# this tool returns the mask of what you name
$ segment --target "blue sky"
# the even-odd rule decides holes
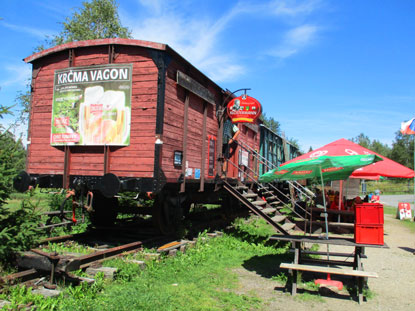
[[[340,138],[349,139],[363,133],[370,138],[391,145],[402,122],[415,116],[415,0],[306,0],[302,1],[286,0],[252,1],[188,0],[175,1],[151,0],[118,0],[121,23],[132,30],[133,38],[167,43],[223,88],[233,91],[240,88],[251,88],[248,94],[258,99],[267,115],[279,121],[286,136],[297,139],[303,150],[308,151],[309,147],[317,148]],[[0,35],[2,39],[0,54],[0,104],[5,105],[13,104],[17,91],[24,90],[30,75],[31,67],[21,60],[30,55],[46,36],[56,34],[62,29],[60,23],[73,12],[72,8],[81,6],[81,0],[3,0],[0,15]],[[6,123],[12,121],[9,117],[0,121]]]

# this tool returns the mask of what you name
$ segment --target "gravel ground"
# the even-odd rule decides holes
[[[402,310],[414,310],[413,299],[415,292],[415,257],[413,253],[415,249],[415,234],[411,232],[396,219],[389,215],[385,215],[385,242],[390,249],[372,248],[366,248],[367,259],[363,261],[365,270],[375,272],[379,275],[379,278],[370,278],[368,285],[373,297],[359,305],[356,301],[351,299],[349,293],[344,289],[338,293],[322,293],[318,295],[317,291],[311,291],[307,294],[300,294],[294,297],[284,290],[284,285],[272,280],[270,276],[278,274],[277,264],[268,258],[262,266],[254,269],[248,264],[244,264],[244,268],[236,270],[240,278],[240,284],[239,293],[255,294],[265,302],[264,310],[293,310],[297,311],[308,310],[331,310],[336,311],[349,310],[378,310],[382,311],[391,310],[397,311]],[[347,249],[333,249],[333,251],[347,251]]]

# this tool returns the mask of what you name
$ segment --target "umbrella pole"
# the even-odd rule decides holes
[[[339,183],[339,193],[338,210],[340,211],[341,209],[341,205],[343,194],[343,180],[340,180]],[[338,222],[340,222],[340,213],[338,215]]]
[[[328,227],[327,212],[325,196],[324,183],[322,173],[322,169],[320,165],[320,173],[321,181],[323,196],[324,211],[325,219],[326,238],[327,240],[328,238]]]

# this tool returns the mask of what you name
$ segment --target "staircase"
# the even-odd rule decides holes
[[[223,181],[223,188],[227,190],[233,197],[237,199],[245,206],[250,209],[253,213],[262,218],[279,232],[282,234],[287,235],[291,234],[293,230],[300,230],[281,209],[283,208],[283,204],[273,192],[268,190],[265,188],[261,188],[255,191],[244,185],[232,185],[226,181]],[[265,197],[265,200],[261,199]]]
[[[303,221],[306,225],[309,212],[297,203],[287,194],[271,183],[264,184],[257,182],[257,173],[246,167],[243,171],[238,165],[228,160],[228,164],[235,167],[245,176],[244,180],[250,184],[250,188],[240,182],[234,185],[227,181],[222,181],[222,185],[224,189],[245,206],[250,209],[253,213],[262,218],[279,232],[284,235],[289,235],[296,231],[303,231],[296,224],[292,218],[293,214],[297,220]],[[258,153],[250,147],[239,142],[240,147],[248,151],[255,159],[256,163],[266,164],[271,169],[276,166],[271,164]],[[300,184],[291,182],[289,186],[310,199],[314,194],[303,188]],[[286,201],[291,203],[291,205],[285,205],[282,198]],[[282,208],[290,206],[288,213]]]

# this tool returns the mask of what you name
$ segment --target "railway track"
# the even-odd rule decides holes
[[[129,256],[143,258],[158,258],[163,254],[174,255],[178,252],[184,252],[188,247],[192,247],[197,241],[198,234],[205,230],[213,231],[225,229],[234,218],[247,215],[246,211],[236,214],[231,218],[227,218],[219,211],[212,211],[198,215],[191,215],[191,228],[187,230],[186,239],[178,239],[174,236],[167,236],[159,235],[149,226],[143,225],[139,230],[133,222],[123,221],[113,227],[97,227],[83,233],[47,238],[40,242],[38,246],[24,253],[18,258],[17,263],[20,271],[0,278],[0,289],[5,284],[10,285],[23,284],[35,288],[43,287],[47,290],[56,289],[56,284],[59,280],[76,285],[82,282],[91,280],[76,276],[73,272],[81,269],[85,270],[91,267],[99,267],[102,261],[119,257],[123,258],[127,255],[136,253],[140,256]],[[75,246],[88,251],[83,253],[76,253],[72,251],[62,251],[62,249],[70,250]],[[132,259],[133,263],[144,265],[142,261]],[[215,236],[218,234],[214,232],[207,235]],[[143,252],[150,249],[152,252]]]

